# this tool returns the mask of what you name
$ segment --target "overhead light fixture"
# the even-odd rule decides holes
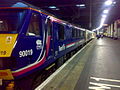
[[[61,10],[58,8],[54,9],[57,10]]]
[[[104,10],[103,13],[100,23],[99,27],[97,27],[97,28],[92,30],[92,31],[96,31],[100,29],[104,26],[105,26],[105,23],[104,25],[107,15],[109,12],[111,8],[111,7],[110,5],[116,4],[117,3],[113,0],[107,0],[104,4],[107,6],[110,6],[110,7],[106,7],[108,8]],[[113,3],[113,1],[114,1],[114,2]],[[106,26],[107,26],[108,25],[106,25]]]
[[[109,5],[107,6],[112,5],[113,1],[114,0],[107,0],[105,3],[105,5]]]
[[[101,25],[105,22],[105,18],[101,18]]]
[[[102,15],[102,18],[106,18],[108,16],[106,15]]]
[[[50,6],[47,8],[54,9],[57,7],[55,6]]]
[[[54,8],[51,10],[61,10],[58,8]]]
[[[80,4],[80,7],[85,7],[85,4]]]
[[[108,24],[103,24],[103,26],[108,26]]]
[[[80,7],[85,7],[85,4],[78,4],[75,6]]]
[[[116,4],[115,0],[113,3],[114,4]]]
[[[3,23],[3,21],[0,21],[0,23]]]
[[[107,9],[102,12],[105,14],[106,14],[110,11]]]
[[[55,6],[49,6],[48,8],[52,9],[53,10],[61,10]]]
[[[81,8],[85,8],[85,4],[77,4],[76,6]]]
[[[101,18],[100,26],[95,29],[91,30],[94,31],[101,29],[104,24],[106,18],[104,17]]]

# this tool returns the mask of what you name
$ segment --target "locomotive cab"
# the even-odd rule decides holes
[[[16,45],[18,35],[20,31],[19,31],[21,26],[22,26],[23,21],[25,16],[25,10],[19,9],[18,10],[5,8],[0,8],[0,43],[1,41],[0,46],[0,70],[6,69],[10,69],[14,67],[14,62],[15,64],[14,58],[12,56],[13,49],[15,48],[15,43]]]
[[[16,8],[11,7],[7,8],[0,8],[0,83],[2,79],[3,80],[12,80],[18,76],[25,74],[27,72],[31,71],[39,66],[44,62],[45,58],[45,52],[46,52],[44,47],[46,42],[45,41],[45,31],[43,35],[41,20],[41,15],[39,12],[32,10],[29,8]]]

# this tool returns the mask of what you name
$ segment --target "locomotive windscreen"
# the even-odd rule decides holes
[[[0,31],[6,32],[10,32],[17,33],[19,28],[20,28],[21,25],[24,19],[25,14],[25,10],[21,10],[19,9],[15,10],[11,9],[0,9]]]

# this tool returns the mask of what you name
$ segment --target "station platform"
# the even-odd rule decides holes
[[[34,90],[111,90],[120,90],[120,51],[120,40],[115,40],[108,38],[101,38],[99,39],[95,39],[90,42],[83,48],[79,51],[70,59],[64,64],[54,73],[46,80],[39,86]]]

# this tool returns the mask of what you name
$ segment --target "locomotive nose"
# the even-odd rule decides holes
[[[19,35],[17,34],[0,34],[0,57],[10,57],[15,44],[17,36]]]
[[[9,80],[13,79],[13,78],[12,74],[11,69],[15,68],[16,64],[16,59],[12,57],[11,58],[11,54],[15,45],[16,39],[18,35],[19,34],[0,34],[0,78],[5,80]]]
[[[16,60],[15,58],[11,57],[11,54],[15,45],[16,39],[18,35],[19,34],[0,34],[0,70],[4,69],[13,68],[15,66]]]

